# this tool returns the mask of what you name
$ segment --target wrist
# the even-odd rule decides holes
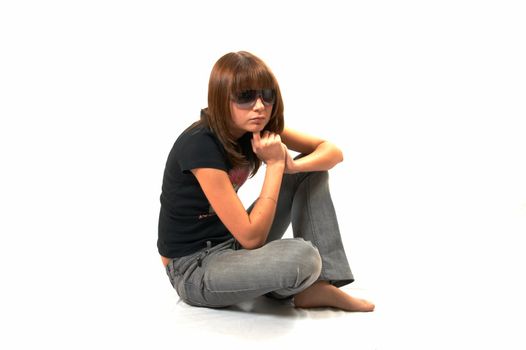
[[[274,160],[276,161],[272,161],[266,162],[266,166],[268,170],[270,168],[275,169],[284,169],[285,167],[285,162],[282,160]]]

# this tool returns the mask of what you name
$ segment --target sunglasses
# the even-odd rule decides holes
[[[251,109],[255,104],[258,98],[260,97],[264,105],[267,106],[273,105],[275,101],[275,91],[272,89],[262,89],[260,90],[245,90],[238,93],[234,95],[233,100],[237,107],[241,109]]]

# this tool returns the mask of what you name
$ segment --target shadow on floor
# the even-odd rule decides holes
[[[306,321],[318,319],[330,319],[344,316],[345,312],[331,308],[303,309],[295,309],[291,301],[277,300],[263,296],[250,301],[237,304],[226,308],[214,309],[190,306],[179,299],[177,303],[175,312],[178,325],[194,329],[225,335],[235,335],[243,338],[252,339],[256,336],[267,336],[278,337],[287,335],[293,330],[298,321]]]

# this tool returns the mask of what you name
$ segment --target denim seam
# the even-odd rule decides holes
[[[313,233],[312,236],[316,247],[319,247],[318,238],[318,231],[315,226],[314,220],[312,220],[313,214],[312,216],[311,199],[311,182],[311,178],[310,176],[306,178],[307,182],[308,180],[306,193],[307,199],[307,211],[309,216],[308,220],[310,223],[311,228]],[[318,278],[318,279],[322,280],[326,279],[323,273],[323,258],[322,261],[322,269]]]
[[[215,290],[213,291],[205,287],[204,289],[208,292],[211,293],[233,293],[240,292],[257,291],[262,289],[260,288],[253,288],[241,289],[229,290],[219,291]]]
[[[238,289],[228,290],[212,290],[208,288],[204,280],[203,283],[203,289],[210,293],[234,293],[239,292],[256,291],[260,289],[262,288],[253,287],[255,288]]]
[[[185,299],[191,304],[204,307],[222,307],[225,305],[211,303],[206,300],[203,295],[203,301],[197,301],[192,298],[188,297],[188,294],[186,294]],[[260,290],[260,288],[238,289],[239,290],[225,291],[212,291],[205,286],[204,283],[202,289],[209,293],[214,294],[220,294],[233,293],[251,291],[255,291]],[[199,286],[193,283],[189,282],[184,282],[184,285],[190,285],[195,288],[195,287],[199,287]]]

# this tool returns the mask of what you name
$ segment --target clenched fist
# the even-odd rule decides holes
[[[286,148],[281,142],[280,134],[273,133],[268,131],[264,131],[262,135],[258,132],[253,133],[252,144],[252,148],[254,152],[260,160],[264,162],[268,165],[274,163],[281,162],[285,162],[287,153]]]

